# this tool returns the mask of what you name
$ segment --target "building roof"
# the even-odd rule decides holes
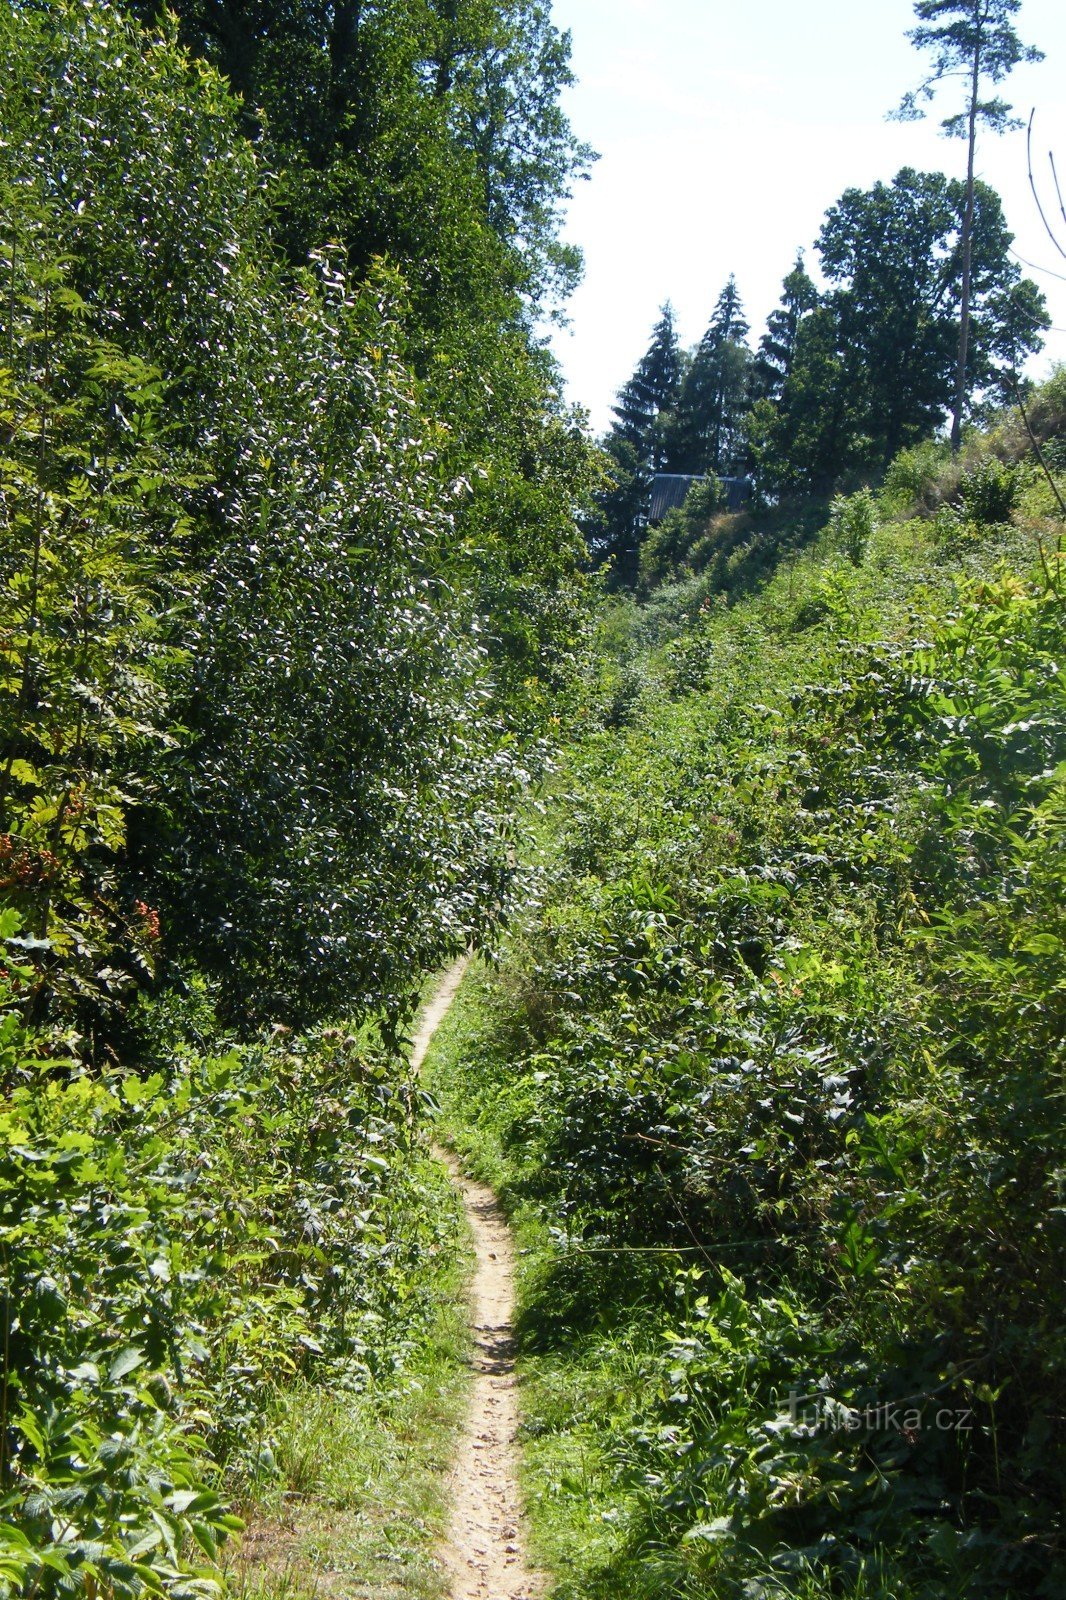
[[[649,521],[654,523],[662,520],[668,511],[682,505],[691,487],[705,480],[700,475],[692,475],[657,473],[652,480],[649,513]]]
[[[669,510],[680,507],[693,485],[707,481],[705,476],[699,475],[656,473],[652,479],[648,519],[650,523],[661,522]],[[736,509],[748,499],[752,486],[747,478],[723,477],[718,480],[723,492],[722,503],[726,509]]]

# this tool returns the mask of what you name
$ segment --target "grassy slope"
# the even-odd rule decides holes
[[[303,1387],[278,1394],[271,1423],[280,1478],[246,1508],[248,1527],[229,1569],[232,1589],[238,1596],[291,1600],[318,1595],[374,1596],[374,1600],[442,1600],[443,1576],[434,1554],[448,1519],[447,1477],[467,1392],[468,1331],[463,1297],[470,1256],[450,1248],[440,1254],[430,1287],[435,1308],[404,1373],[396,1382],[358,1395],[339,1386]],[[455,1195],[437,1164],[426,1159],[422,1175],[443,1214],[456,1214]]]
[[[539,1554],[559,1579],[559,1597],[763,1594],[923,1596],[1032,1593],[1056,1559],[1040,1408],[1013,1395],[1056,1370],[1054,1321],[1012,1306],[1053,1294],[1041,1223],[1047,1168],[1026,1154],[1056,1148],[1055,1115],[1038,1063],[1049,1058],[1039,1019],[1062,1005],[1053,980],[1029,994],[1023,954],[1010,967],[987,923],[997,894],[1012,894],[1008,834],[1047,792],[1033,740],[1061,741],[1061,716],[1040,643],[1057,627],[1054,597],[1030,656],[1007,658],[1042,581],[1036,546],[1054,547],[1053,503],[1035,471],[1022,467],[1012,525],[991,525],[950,506],[952,469],[909,459],[878,504],[878,526],[857,564],[841,553],[850,531],[839,526],[729,611],[698,582],[659,592],[642,612],[616,611],[584,735],[565,760],[527,847],[528,902],[496,969],[471,973],[428,1064],[448,1137],[499,1190],[519,1227],[527,1485]],[[945,634],[930,671],[954,671],[986,623],[1001,630],[984,655],[978,697],[1005,683],[1005,700],[981,737],[1005,770],[986,840],[946,805],[959,786],[936,766],[951,740],[936,723],[930,775],[887,716],[911,669],[914,641]],[[777,1423],[792,1378],[815,1384],[828,1373],[831,1393],[853,1407],[936,1388],[974,1408],[977,1428],[956,1451],[939,1438],[792,1439]],[[1043,974],[1062,962],[1051,901],[1029,900],[1057,814],[1022,847],[1015,929],[1038,923]],[[940,913],[963,919],[928,957],[913,940]],[[1000,588],[980,592],[961,644],[946,621],[995,570]],[[1016,1085],[1006,1106],[984,1069],[995,1059]],[[1013,1252],[1017,1294],[1000,1290],[996,1258]],[[1005,1034],[997,1036],[986,992],[1001,984]],[[1029,696],[1027,734],[1016,734],[1008,701]],[[1009,1177],[979,1176],[997,1142]],[[971,940],[972,971],[952,970],[952,949]],[[1008,1183],[987,1211],[981,1183]],[[909,518],[916,489],[931,515]],[[1020,1129],[1007,1125],[1024,1090]]]
[[[336,1381],[278,1391],[267,1425],[276,1456],[277,1477],[251,1493],[246,1508],[247,1530],[229,1564],[230,1591],[249,1600],[307,1600],[316,1595],[342,1595],[377,1600],[443,1600],[446,1583],[436,1552],[446,1531],[450,1509],[447,1479],[468,1397],[470,1337],[466,1293],[473,1259],[457,1196],[445,1172],[419,1140],[408,1157],[405,1178],[423,1197],[423,1207],[437,1217],[437,1239],[423,1257],[411,1286],[411,1327],[390,1332],[399,1352],[395,1377],[360,1390]],[[434,976],[423,987],[424,1002],[439,981]]]

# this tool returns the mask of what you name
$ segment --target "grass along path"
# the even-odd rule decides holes
[[[471,1347],[467,1288],[473,1261],[463,1236],[456,1192],[439,1160],[425,1152],[411,1156],[419,1179],[433,1195],[442,1217],[454,1210],[454,1228],[445,1228],[437,1267],[419,1290],[433,1296],[432,1322],[401,1381],[354,1392],[348,1387],[306,1383],[279,1388],[269,1423],[278,1469],[277,1478],[252,1489],[241,1507],[247,1533],[228,1550],[225,1564],[229,1590],[238,1600],[446,1600],[451,1581],[440,1550],[453,1513],[454,1487],[450,1466],[469,1405]],[[454,997],[464,963],[449,971],[423,1011],[412,1049],[412,1064],[420,1067],[430,1038]]]

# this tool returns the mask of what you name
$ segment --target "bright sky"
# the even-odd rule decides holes
[[[924,61],[904,37],[914,22],[912,0],[553,0],[553,20],[572,33],[577,85],[566,101],[575,131],[601,153],[589,182],[577,186],[566,234],[585,251],[586,277],[570,304],[571,327],[554,337],[570,399],[588,408],[597,432],[609,423],[611,401],[645,349],[661,302],[672,299],[686,345],[698,340],[729,272],[735,272],[755,339],[760,334],[799,246],[808,247],[808,268],[817,267],[812,247],[824,213],[846,188],[890,179],[903,165],[964,175],[965,145],[938,134],[939,119],[958,108],[956,85],[946,87],[924,124],[887,123],[885,115],[921,78]],[[1000,192],[1018,253],[1062,278],[1027,270],[1045,291],[1054,324],[1036,372],[1066,357],[1066,263],[1047,238],[1028,189],[1024,132],[983,138],[977,172]],[[1002,91],[1021,116],[1037,110],[1035,148],[1046,207],[1053,197],[1045,152],[1054,148],[1066,176],[1066,5],[1062,0],[1024,0],[1017,24],[1022,37],[1045,51],[1044,63],[1017,68]]]

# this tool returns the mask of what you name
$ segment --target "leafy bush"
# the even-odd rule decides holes
[[[645,589],[675,574],[689,565],[694,546],[713,537],[712,522],[722,500],[721,485],[716,477],[699,480],[689,489],[682,506],[669,511],[658,526],[650,530],[642,543],[639,562],[641,584]]]
[[[747,603],[708,612],[664,651],[671,697],[647,702],[638,724],[579,743],[559,784],[567,812],[554,811],[535,909],[487,991],[481,1023],[442,1075],[444,1093],[493,1134],[512,1203],[537,1211],[548,1233],[526,1325],[559,1344],[547,1297],[564,1293],[596,1333],[588,1361],[623,1370],[616,1342],[666,1327],[624,1420],[606,1399],[596,1419],[620,1474],[606,1508],[621,1529],[610,1568],[588,1578],[590,1592],[913,1594],[1056,1594],[1062,1538],[1057,1509],[1066,1470],[1051,1422],[1063,1405],[1062,1225],[1057,1196],[1064,1151],[1058,1092],[1066,1033],[1066,934],[1062,854],[1066,718],[1060,671],[1066,613],[1053,570],[972,580],[951,577],[920,531],[878,526],[860,568],[827,546]],[[601,1260],[649,1250],[681,1253],[679,1310],[668,1268],[637,1304]],[[987,535],[971,523],[974,569],[989,566]]]
[[[395,1383],[431,1314],[433,1260],[451,1225],[420,1177],[412,1127],[412,1092],[389,1061],[340,1028],[205,1058],[186,1052],[143,1077],[122,1070],[91,1078],[72,1063],[46,1056],[19,1020],[13,989],[33,976],[15,957],[19,938],[9,911],[2,926],[11,951],[0,1016],[0,1059],[5,1097],[0,1154],[0,1230],[4,1301],[15,1317],[7,1338],[3,1384],[3,1501],[7,1592],[83,1592],[203,1594],[217,1587],[216,1555],[237,1522],[224,1500],[274,1470],[264,1415],[278,1387],[309,1371],[354,1389]]]
[[[945,480],[952,472],[952,459],[949,446],[945,442],[930,440],[903,450],[896,456],[887,469],[879,494],[887,509],[898,515],[932,515],[945,498]]]
[[[875,503],[873,495],[867,488],[847,497],[837,497],[831,505],[830,524],[832,538],[854,566],[861,566],[868,545],[875,529]]]
[[[1017,503],[1020,488],[1017,468],[999,461],[990,455],[977,466],[963,473],[959,486],[959,497],[966,514],[974,523],[991,526],[1008,522]]]

